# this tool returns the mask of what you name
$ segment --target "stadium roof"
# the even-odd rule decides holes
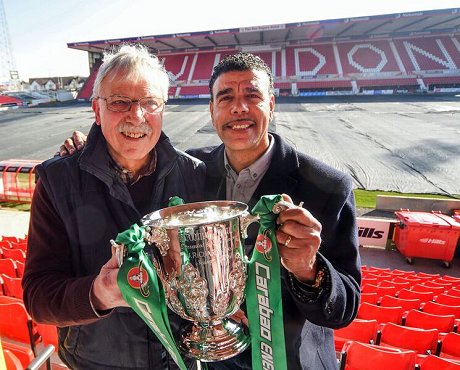
[[[254,51],[261,51],[287,45],[293,45],[310,41],[315,43],[336,40],[340,41],[362,39],[407,36],[420,36],[444,33],[451,34],[460,33],[460,8],[447,9],[350,18],[270,25],[175,34],[155,35],[92,41],[67,43],[68,47],[85,51],[99,53],[114,46],[124,43],[142,43],[154,51],[161,54],[168,53],[204,50],[208,49],[213,50],[233,48]]]

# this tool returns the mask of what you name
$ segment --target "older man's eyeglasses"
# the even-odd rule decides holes
[[[131,99],[127,97],[114,95],[106,98],[98,97],[95,98],[105,100],[107,109],[113,112],[126,112],[130,111],[133,104],[139,104],[143,112],[150,113],[161,113],[163,110],[165,105],[164,100],[156,97],[146,97],[136,100]]]

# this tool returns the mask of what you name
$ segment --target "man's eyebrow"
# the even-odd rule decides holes
[[[256,92],[261,93],[261,89],[257,87],[253,86],[248,87],[244,88],[245,91],[250,92]]]
[[[216,98],[218,98],[223,95],[225,95],[232,92],[234,90],[231,88],[228,88],[221,90],[216,94]]]

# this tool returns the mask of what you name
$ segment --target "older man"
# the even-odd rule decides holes
[[[35,321],[59,326],[59,356],[71,369],[164,369],[165,350],[144,322],[125,303],[117,284],[118,267],[109,241],[149,212],[167,206],[169,197],[178,195],[188,202],[201,200],[205,171],[201,162],[175,149],[162,131],[162,118],[168,91],[169,81],[166,72],[156,57],[152,56],[143,47],[125,46],[115,53],[106,55],[94,85],[92,107],[95,113],[95,123],[92,127],[84,150],[66,158],[57,157],[45,162],[37,168],[38,180],[32,204],[28,243],[28,252],[23,283],[25,305]]]

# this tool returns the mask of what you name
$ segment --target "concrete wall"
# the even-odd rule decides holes
[[[396,211],[402,209],[408,209],[411,211],[427,211],[425,212],[438,211],[448,215],[452,215],[454,210],[460,210],[460,200],[454,199],[446,199],[424,198],[407,197],[397,196],[377,195],[376,205],[376,209],[384,211]]]

